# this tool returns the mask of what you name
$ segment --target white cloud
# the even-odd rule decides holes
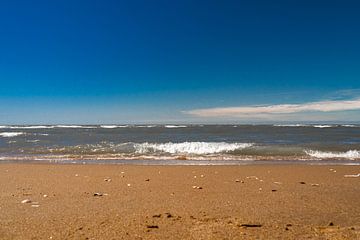
[[[260,117],[269,116],[298,113],[313,112],[333,112],[351,110],[356,110],[360,109],[360,98],[352,100],[321,101],[299,104],[286,104],[270,105],[252,106],[230,107],[213,108],[201,109],[197,109],[183,112],[197,117]]]

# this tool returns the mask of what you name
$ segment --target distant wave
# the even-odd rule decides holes
[[[23,132],[2,132],[1,134],[0,132],[0,136],[3,137],[14,137],[26,134]]]
[[[167,143],[142,143],[134,145],[136,152],[142,154],[152,152],[163,152],[173,154],[203,154],[224,153],[229,152],[250,147],[254,144],[250,143],[236,143],[214,142],[190,142],[174,143],[171,142]]]
[[[277,124],[272,126],[279,127],[305,127],[309,125],[301,124]]]
[[[36,125],[32,126],[10,126],[7,128],[14,129],[51,129],[55,127],[53,126],[45,126]]]
[[[97,126],[93,126],[77,125],[56,125],[53,127],[60,128],[97,128]]]
[[[333,124],[335,125],[325,124],[318,124],[314,125],[302,124],[276,124],[272,126],[279,127],[309,127],[320,128],[324,128],[341,127],[357,127],[357,125],[347,124],[339,125]]]
[[[122,128],[126,128],[130,126],[127,125],[102,125],[99,127],[107,129]]]
[[[188,126],[184,125],[166,125],[163,127],[168,128],[185,128]]]
[[[329,158],[333,159],[337,158],[354,159],[360,159],[360,151],[355,150],[351,150],[344,152],[328,152],[309,150],[304,151],[310,156],[322,159],[326,159]]]
[[[313,125],[313,127],[318,128],[328,128],[335,127],[337,126],[331,125]]]

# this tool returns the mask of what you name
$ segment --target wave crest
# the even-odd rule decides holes
[[[14,137],[26,134],[23,132],[2,132],[1,134],[0,132],[0,136],[3,137]]]
[[[355,159],[360,159],[360,151],[356,150],[351,150],[344,152],[328,152],[309,150],[305,150],[306,154],[307,154],[310,156],[323,159],[327,159],[329,158],[331,159],[342,158],[354,160]]]
[[[134,145],[136,152],[142,154],[150,152],[164,152],[172,154],[209,154],[229,152],[250,147],[254,144],[250,143],[236,143],[214,142],[192,142],[174,143],[170,142],[168,143],[143,143]]]
[[[184,125],[166,125],[163,127],[168,128],[185,128],[188,126]]]

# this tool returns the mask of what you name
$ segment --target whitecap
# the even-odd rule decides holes
[[[168,128],[185,128],[188,126],[184,125],[166,125],[163,127]]]
[[[2,132],[1,134],[0,132],[0,136],[3,137],[14,137],[26,134],[23,132]]]
[[[127,125],[102,125],[99,127],[107,129],[122,128],[126,128],[129,126]]]
[[[53,126],[47,126],[36,125],[32,126],[11,126],[7,128],[14,129],[50,129],[55,127]]]
[[[276,124],[272,126],[279,127],[305,127],[308,125],[302,124]]]
[[[318,128],[330,128],[335,126],[332,125],[313,125],[313,127]]]
[[[57,125],[53,127],[60,128],[98,128],[95,126],[91,126],[75,125]]]

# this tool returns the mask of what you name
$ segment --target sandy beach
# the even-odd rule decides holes
[[[0,164],[0,239],[360,239],[360,177],[348,176],[360,173],[360,166],[267,165],[251,166],[141,166],[119,165],[69,165],[35,164]]]

